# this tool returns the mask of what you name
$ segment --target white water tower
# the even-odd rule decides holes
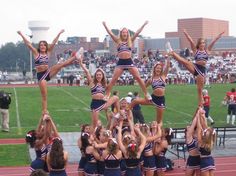
[[[48,39],[47,32],[49,28],[49,26],[50,26],[48,21],[29,21],[28,24],[29,29],[32,31],[32,43],[37,43],[42,40],[46,40],[47,41]]]

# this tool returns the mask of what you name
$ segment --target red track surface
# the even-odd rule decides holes
[[[218,158],[215,158],[216,169],[214,173],[215,175],[216,176],[236,176],[236,157],[222,157]],[[0,167],[0,176],[24,176],[29,175],[29,167],[27,166],[23,167]],[[184,162],[182,161],[181,160],[178,164],[178,161],[175,161],[175,163],[176,167],[179,163],[181,166],[181,168],[176,168],[172,171],[166,173],[166,176],[184,176]],[[68,176],[77,176],[77,165],[73,164],[69,165],[68,164],[67,171]]]
[[[0,145],[4,145],[15,144],[25,144],[26,143],[24,138],[19,138],[13,139],[15,138],[11,138],[9,139],[0,139]]]
[[[6,88],[21,87],[38,87],[38,84],[0,84],[0,88]],[[68,84],[61,84],[61,87],[67,87],[70,85]],[[49,88],[50,86],[55,87],[58,85],[56,84],[48,84]],[[78,86],[75,84],[73,84],[73,86]]]

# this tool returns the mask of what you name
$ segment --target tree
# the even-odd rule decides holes
[[[28,70],[29,70],[30,66],[29,63],[29,51],[27,47],[21,42],[19,42],[15,44],[11,42],[10,43],[6,43],[6,44],[1,46],[0,51],[0,70],[13,71],[15,71],[16,67],[16,62],[19,69],[19,71]]]

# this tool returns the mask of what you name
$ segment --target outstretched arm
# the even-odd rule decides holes
[[[151,85],[151,79],[148,79],[145,84],[145,86],[146,88]]]
[[[203,129],[200,121],[200,117],[201,119],[200,114],[197,118],[197,137],[199,145],[201,146],[202,140],[202,135]]]
[[[169,71],[170,63],[170,61],[169,56],[166,61],[165,69],[164,69],[163,73],[165,77],[166,77]]]
[[[49,118],[49,120],[52,126],[53,133],[53,137],[59,137],[59,134],[56,126],[52,119],[53,118]]]
[[[57,35],[55,39],[53,40],[52,45],[51,43],[48,49],[48,52],[51,52],[54,48],[54,47],[58,40],[60,36],[64,31],[64,29],[62,29]]]
[[[203,129],[204,130],[208,128],[208,127],[205,115],[205,111],[202,109],[199,110],[199,115],[200,117],[199,118],[201,125]]]
[[[161,137],[161,128],[159,124],[157,126],[157,133],[153,136],[149,136],[146,138],[147,142],[152,142]]]
[[[126,153],[126,149],[122,141],[122,128],[121,130],[122,126],[121,125],[116,127],[118,131],[117,137],[117,141],[120,148],[120,149],[125,156]]]
[[[193,40],[190,35],[189,35],[185,29],[184,30],[184,34],[189,42],[192,50],[195,54],[196,51],[196,46]]]
[[[118,37],[112,33],[112,31],[107,27],[106,22],[102,22],[102,23],[105,28],[107,32],[111,37],[115,43],[118,43]]]
[[[191,141],[195,130],[195,127],[197,127],[197,123],[199,116],[199,109],[197,109],[194,115],[194,117],[190,126],[187,130],[186,133],[186,135],[187,139],[186,137],[187,143],[191,142],[190,139]]]
[[[144,27],[148,24],[148,21],[144,21],[146,22],[135,32],[134,36],[132,36],[131,41],[132,39],[132,43],[136,38],[137,36],[138,38],[138,36],[142,31]]]
[[[209,50],[207,51],[211,51],[213,47],[217,40],[221,38],[221,36],[225,33],[223,32],[222,32],[214,39],[213,40],[209,45],[207,49]]]
[[[142,133],[140,130],[140,128],[136,127],[134,129],[135,131],[141,139],[141,142],[138,149],[138,157],[140,157],[142,152],[143,152],[143,150],[146,144],[146,138]]]
[[[17,31],[17,32],[22,38],[26,46],[32,51],[34,56],[36,57],[38,54],[38,53],[37,49],[33,47],[32,43],[28,40],[27,39],[22,33],[21,31]]]
[[[83,63],[83,62],[82,58],[78,58],[80,59],[78,60],[81,67],[86,75],[88,82],[89,86],[92,82],[92,78],[90,73],[89,72],[89,71]]]

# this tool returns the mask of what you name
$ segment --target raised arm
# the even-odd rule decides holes
[[[115,43],[118,43],[118,37],[115,35],[114,35],[112,31],[107,27],[106,22],[102,22],[102,23],[105,28],[107,32],[111,37]]]
[[[62,29],[57,35],[50,45],[49,44],[48,52],[51,52],[54,48],[54,47],[58,40],[60,36],[64,31],[64,29]]]
[[[213,39],[213,40],[209,45],[207,49],[209,51],[211,51],[213,47],[217,40],[221,38],[221,37],[224,33],[225,32],[221,32],[217,37]]]
[[[201,117],[199,117],[201,125],[203,129],[204,130],[208,128],[208,127],[205,115],[205,111],[202,109],[199,110],[199,116]]]
[[[153,136],[148,136],[146,139],[147,142],[151,142],[156,140],[157,139],[161,137],[161,128],[159,124],[157,126],[157,133]]]
[[[121,133],[122,129],[122,126],[121,125],[116,127],[118,131],[117,137],[117,141],[120,148],[120,149],[125,156],[126,154],[126,149],[124,145],[123,146],[122,137],[122,131]]]
[[[134,132],[134,126],[133,115],[131,111],[132,110],[127,111],[129,112],[128,115],[128,123],[130,127],[131,132],[131,136],[132,135],[136,134]]]
[[[141,142],[138,149],[138,157],[140,157],[143,150],[146,144],[146,138],[142,133],[140,130],[140,128],[136,127],[134,129],[135,131],[141,139]]]
[[[200,115],[198,115],[197,120],[197,136],[198,142],[201,146],[202,138],[202,134],[203,130],[200,120],[200,117],[201,119]]]
[[[59,134],[57,128],[52,119],[53,118],[49,118],[52,128],[53,132],[53,137],[59,137]]]
[[[96,142],[94,142],[94,147],[97,149],[103,149],[107,148],[107,146],[108,142],[100,143],[99,144]]]
[[[91,75],[89,71],[83,63],[83,59],[81,58],[80,57],[78,61],[85,74],[87,78],[89,86],[93,81],[92,80],[92,79]]]
[[[184,30],[184,34],[189,42],[191,47],[192,51],[195,53],[197,49],[195,44],[193,40],[190,35],[189,35],[185,29]]]
[[[146,22],[135,32],[134,36],[132,36],[131,41],[132,39],[132,43],[136,38],[137,36],[138,38],[138,36],[142,31],[144,27],[148,24],[148,21],[144,21]]]
[[[146,88],[151,85],[151,79],[148,79],[145,84]]]
[[[165,68],[164,69],[163,74],[166,78],[169,71],[170,65],[170,61],[169,56],[166,60]]]
[[[17,31],[17,32],[22,38],[25,44],[32,52],[35,58],[36,56],[37,58],[38,53],[37,49],[33,47],[32,43],[23,35],[21,31]]]
[[[191,131],[191,135],[193,133],[195,128],[197,125],[197,121],[199,114],[199,109],[197,109],[193,117],[192,123],[191,124],[189,128],[189,131]]]

